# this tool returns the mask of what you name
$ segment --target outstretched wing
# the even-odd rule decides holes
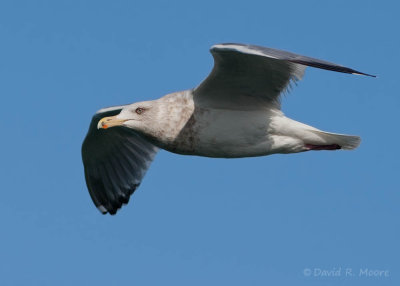
[[[93,117],[88,132],[82,146],[82,156],[84,167],[86,183],[92,199],[97,208],[104,214],[108,213],[115,214],[122,205],[128,203],[130,196],[140,184],[158,149],[144,138],[140,134],[129,128],[123,127],[114,127],[106,130],[97,128],[98,121],[103,117],[117,115],[124,106],[118,106],[99,110]]]
[[[332,63],[279,50],[252,45],[234,44],[218,44],[211,47],[211,52],[214,58],[214,67],[209,75],[198,87],[194,89],[195,100],[199,105],[203,104],[210,107],[219,108],[249,108],[263,106],[274,106],[279,107],[279,95],[290,86],[291,81],[296,81],[302,78],[306,66],[314,67],[338,72],[373,76],[349,68]]]

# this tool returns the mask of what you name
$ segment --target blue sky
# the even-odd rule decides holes
[[[398,75],[400,40],[398,36],[398,3],[369,1],[206,1],[2,1],[0,5],[0,91],[2,108],[0,182],[2,198],[0,202],[1,243],[0,248],[0,285],[400,285],[399,242],[399,142],[398,113],[400,106]],[[196,86],[211,70],[213,62],[208,50],[211,45],[223,42],[250,43],[282,49],[335,62],[379,76],[375,79],[307,68],[305,78],[283,101],[283,111],[292,118],[327,131],[361,135],[363,142],[355,152],[316,152],[231,160],[180,156],[163,151],[159,153],[130,203],[115,216],[102,216],[93,205],[85,186],[80,150],[91,116],[102,107],[158,98],[164,94]],[[366,269],[389,271],[388,277],[358,277],[359,270]],[[320,277],[318,270],[341,270],[339,277]],[[345,268],[351,268],[355,276],[345,277]]]

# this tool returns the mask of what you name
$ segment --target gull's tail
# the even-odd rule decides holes
[[[307,130],[314,134],[313,139],[305,141],[305,147],[309,150],[333,150],[338,149],[351,150],[357,148],[360,144],[361,140],[360,137],[356,136],[340,134],[326,132],[318,130]]]
[[[336,149],[352,150],[358,147],[361,141],[360,137],[356,136],[326,132],[311,126],[291,119],[284,116],[281,116],[276,118],[271,125],[275,128],[274,132],[278,133],[278,136],[284,136],[280,139],[283,146],[278,152],[285,153],[291,153],[314,150],[338,150]]]

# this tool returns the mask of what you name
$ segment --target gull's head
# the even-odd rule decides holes
[[[157,106],[156,101],[146,101],[144,102],[140,102],[125,106],[118,115],[103,118],[98,122],[97,127],[99,129],[105,129],[117,126],[124,126],[139,131],[145,132],[150,126],[152,121],[156,114],[157,110]]]

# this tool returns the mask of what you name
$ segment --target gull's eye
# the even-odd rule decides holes
[[[144,108],[139,107],[134,111],[138,114],[142,114],[144,112]]]

